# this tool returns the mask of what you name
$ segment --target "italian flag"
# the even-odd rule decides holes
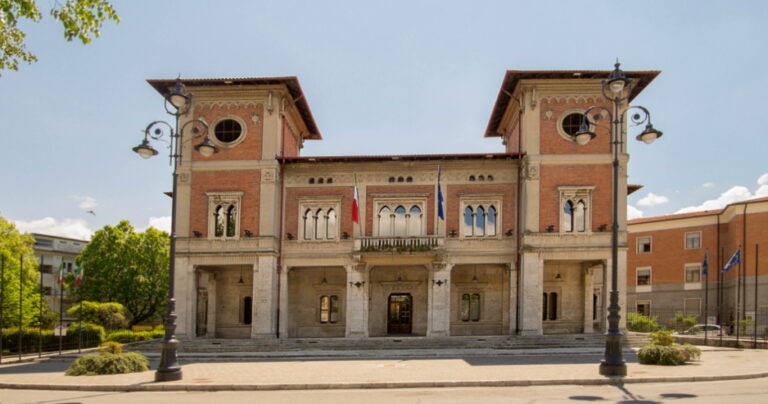
[[[84,268],[80,268],[77,272],[76,279],[75,277],[74,285],[75,287],[79,287],[81,284],[83,279],[84,273]]]
[[[358,192],[357,185],[355,182],[354,189],[354,195],[352,203],[352,221],[359,224],[359,197]]]

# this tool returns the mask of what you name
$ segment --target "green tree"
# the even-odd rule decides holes
[[[26,33],[18,27],[19,22],[25,19],[38,23],[42,18],[42,14],[35,0],[0,0],[0,72],[7,69],[18,70],[19,61],[30,63],[36,61],[37,57],[26,49],[25,39]],[[102,0],[68,0],[62,4],[56,1],[50,11],[51,16],[62,23],[64,36],[67,41],[78,39],[84,44],[91,42],[92,38],[100,36],[100,29],[104,21],[111,20],[119,23],[120,19],[116,12],[109,2]]]
[[[68,315],[75,318],[81,318],[82,321],[100,325],[108,330],[119,329],[124,328],[127,323],[125,312],[125,308],[121,304],[112,302],[102,303],[87,301],[83,301],[67,310]]]
[[[107,225],[95,233],[90,242],[77,258],[77,263],[84,271],[82,283],[75,291],[79,299],[101,302],[116,302],[122,304],[128,312],[129,322],[133,325],[160,315],[164,309],[168,293],[170,237],[167,233],[151,227],[142,233],[136,232],[131,224],[125,220],[114,226]]]
[[[39,316],[40,310],[39,270],[37,262],[33,255],[34,237],[29,234],[21,234],[14,225],[0,216],[0,265],[4,265],[3,277],[0,283],[3,299],[2,303],[3,309],[3,315],[0,319],[0,327],[19,326],[19,293],[20,289],[19,278],[23,272],[22,319],[23,326],[35,325],[40,321]],[[23,270],[20,272],[21,256],[24,255]]]

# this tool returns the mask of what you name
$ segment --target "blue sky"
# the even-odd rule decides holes
[[[106,25],[93,44],[66,43],[56,22],[47,16],[40,24],[26,24],[28,47],[40,61],[0,76],[0,122],[3,140],[9,145],[0,162],[0,215],[15,221],[24,230],[83,237],[103,226],[128,218],[136,227],[167,226],[171,201],[161,193],[172,188],[167,158],[141,160],[130,149],[140,141],[142,128],[153,119],[166,119],[161,98],[144,80],[148,78],[298,76],[325,140],[306,143],[303,155],[503,152],[499,139],[482,138],[505,69],[610,69],[617,56],[626,70],[659,69],[662,73],[635,102],[651,109],[654,123],[666,135],[650,146],[631,141],[630,182],[646,186],[630,197],[630,214],[647,217],[690,209],[712,208],[735,200],[768,195],[767,137],[763,125],[768,27],[768,3],[758,1],[729,3],[705,1],[691,2],[543,1],[401,1],[379,2],[345,1],[215,1],[117,0],[113,2],[123,22]]]

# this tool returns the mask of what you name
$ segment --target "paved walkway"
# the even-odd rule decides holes
[[[432,357],[413,357],[413,350],[361,351],[345,351],[346,356],[300,358],[274,353],[271,358],[250,357],[239,360],[216,360],[215,355],[199,356],[195,359],[182,359],[184,379],[175,382],[155,383],[153,371],[121,375],[68,377],[63,374],[69,362],[49,361],[0,365],[0,388],[109,391],[228,390],[283,390],[426,387],[511,386],[573,384],[579,385],[616,383],[684,382],[768,377],[768,350],[743,350],[703,347],[702,359],[685,366],[673,367],[640,365],[633,353],[627,353],[628,376],[619,380],[602,377],[598,373],[598,364],[603,354],[592,349],[572,349],[567,351],[545,352],[534,350],[487,352],[467,352],[463,350],[431,350]],[[379,352],[378,358],[371,352]]]

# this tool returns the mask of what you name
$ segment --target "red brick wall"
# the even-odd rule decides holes
[[[463,215],[460,205],[460,193],[487,193],[502,194],[502,205],[497,207],[502,216],[502,221],[500,226],[497,230],[499,234],[503,234],[509,229],[515,229],[516,224],[517,188],[516,184],[473,184],[471,185],[448,185],[444,190],[445,205],[446,211],[446,221],[448,233],[453,229],[459,234]]]
[[[352,187],[303,187],[301,188],[287,188],[286,192],[285,209],[285,233],[292,233],[294,237],[298,237],[299,231],[299,206],[300,202],[299,197],[323,196],[342,196],[341,211],[337,213],[339,228],[341,233],[346,232],[352,237],[353,235],[353,223],[351,218],[352,204],[353,197],[354,192]],[[286,237],[284,233],[282,237]]]
[[[366,186],[366,195],[368,196],[364,202],[366,207],[366,214],[365,219],[367,236],[372,236],[373,226],[373,219],[376,215],[376,212],[373,212],[373,199],[370,194],[382,193],[393,194],[404,193],[402,194],[415,193],[428,193],[426,211],[427,222],[426,235],[434,235],[435,205],[435,186],[405,185],[394,185],[392,186]]]
[[[610,230],[611,218],[611,187],[612,169],[611,165],[582,165],[578,166],[572,165],[542,165],[540,171],[540,227],[539,231],[544,232],[549,225],[554,225],[555,232],[559,231],[560,219],[560,195],[559,186],[594,186],[592,193],[591,220],[593,231],[597,231],[600,225],[606,224]]]
[[[296,157],[300,155],[299,145],[290,127],[284,119],[282,122],[282,131],[283,135],[282,154],[283,157]]]
[[[205,192],[230,191],[243,191],[240,210],[240,227],[241,235],[244,230],[250,230],[254,235],[258,235],[259,229],[259,214],[260,170],[233,170],[231,171],[194,171],[191,176],[190,231],[198,231],[207,237],[209,215],[208,208],[208,197]]]
[[[603,113],[604,118],[601,121],[601,125],[592,128],[598,136],[586,145],[579,145],[574,142],[568,140],[559,134],[557,127],[560,119],[567,110],[576,108],[583,111],[593,105],[600,105],[591,101],[587,102],[575,102],[571,99],[558,101],[553,99],[551,100],[543,100],[540,105],[541,117],[540,131],[541,135],[540,146],[540,150],[541,154],[589,154],[610,153],[609,132],[608,133],[609,118]],[[543,119],[546,110],[552,110],[553,114],[550,120]],[[609,106],[608,102],[603,102],[602,105]]]
[[[246,126],[246,134],[244,140],[240,143],[232,147],[219,147],[219,152],[209,157],[205,157],[195,151],[191,155],[193,160],[260,160],[262,155],[262,147],[263,119],[260,118],[257,125],[253,123],[252,116],[255,115],[263,116],[263,107],[261,104],[255,105],[249,104],[248,106],[242,107],[236,107],[225,105],[220,106],[216,105],[212,107],[204,106],[198,106],[194,108],[194,118],[203,119],[211,125],[209,129],[209,136],[214,139],[214,129],[213,124],[216,119],[223,115],[234,115],[242,119]],[[201,139],[192,139],[193,145],[198,144]]]
[[[515,153],[520,152],[520,127],[521,123],[519,122],[517,126],[512,130],[508,139],[507,138],[506,150],[504,150],[508,153]]]

